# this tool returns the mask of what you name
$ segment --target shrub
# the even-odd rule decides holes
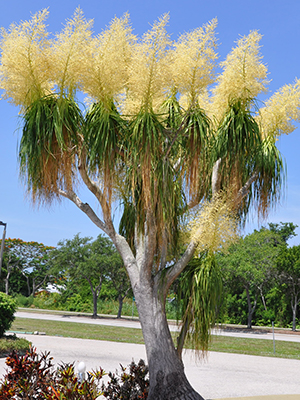
[[[23,338],[19,338],[15,335],[5,335],[4,337],[0,339],[0,357],[5,357],[12,353],[13,350],[17,351],[20,354],[24,354],[29,350],[31,343],[27,340]]]
[[[14,297],[17,303],[18,307],[28,308],[31,307],[34,301],[34,297],[32,296],[27,297],[21,294],[18,294]]]
[[[73,364],[64,364],[59,366],[57,370],[53,369],[52,359],[49,352],[38,355],[33,347],[24,356],[20,356],[17,352],[13,351],[6,361],[6,363],[12,370],[6,373],[0,385],[0,396],[1,400],[21,399],[54,400],[96,400],[101,393],[99,387],[100,380],[104,374],[103,370],[98,371],[91,373],[86,381],[80,382],[75,373]]]
[[[102,384],[103,396],[111,400],[121,399],[126,400],[130,400],[147,399],[148,395],[149,385],[149,379],[147,378],[148,372],[148,368],[145,364],[143,360],[140,360],[138,364],[132,362],[129,367],[129,373],[130,374],[126,373],[126,369],[120,364],[122,372],[121,375],[110,373],[108,374],[110,381],[106,384]]]
[[[1,292],[0,293],[0,337],[3,337],[4,333],[9,329],[14,319],[14,314],[17,308],[17,305],[14,299],[13,299],[9,296]]]
[[[129,367],[129,373],[126,372],[126,368],[121,366],[121,375],[109,373],[110,381],[106,384],[100,382],[105,374],[101,367],[98,371],[93,371],[87,374],[87,379],[81,382],[75,373],[74,364],[61,364],[55,371],[49,351],[38,355],[33,347],[24,355],[20,355],[14,350],[6,360],[6,365],[11,368],[4,376],[0,382],[0,400],[25,400],[29,399],[44,400],[96,400],[101,394],[108,399],[113,400],[119,399],[130,400],[147,399],[149,386],[148,373],[148,368],[141,359],[137,365],[133,361]]]

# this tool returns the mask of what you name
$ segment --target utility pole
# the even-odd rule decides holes
[[[0,225],[3,226],[4,226],[3,234],[2,239],[0,253],[0,275],[1,277],[2,266],[3,256],[5,241],[6,232],[6,228],[7,224],[1,221],[0,220]]]

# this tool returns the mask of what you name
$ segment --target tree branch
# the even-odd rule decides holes
[[[78,167],[79,172],[84,182],[87,187],[95,196],[99,202],[101,206],[105,223],[108,229],[114,232],[114,228],[111,216],[111,208],[109,203],[107,202],[105,197],[99,187],[89,176],[87,172],[87,168],[85,160],[86,153],[84,148],[82,148],[79,162]]]
[[[243,199],[245,197],[246,197],[249,191],[249,189],[251,185],[258,177],[258,172],[254,172],[253,174],[248,180],[245,184],[239,191],[236,199],[239,204]]]
[[[196,249],[197,245],[195,241],[191,241],[187,248],[185,252],[182,256],[172,267],[168,268],[166,274],[164,278],[164,294],[165,296],[169,288],[174,281],[180,274],[192,258]],[[160,273],[156,275],[156,282],[161,278],[163,270]]]
[[[219,178],[218,180],[219,171],[221,163],[221,158],[219,158],[215,163],[213,167],[212,174],[211,182],[212,190],[212,195],[214,195],[220,190],[219,185]]]
[[[111,232],[107,226],[96,214],[93,210],[88,203],[83,203],[79,197],[71,190],[65,191],[59,189],[59,194],[64,197],[70,200],[82,211],[88,216],[90,220],[104,232],[109,236],[110,236]]]

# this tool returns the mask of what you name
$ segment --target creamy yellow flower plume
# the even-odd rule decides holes
[[[294,131],[296,128],[292,121],[300,121],[300,81],[298,78],[294,85],[285,85],[278,91],[265,103],[265,107],[260,109],[257,119],[261,129],[263,136],[271,136],[275,139],[281,134],[288,134]]]
[[[87,21],[84,17],[82,12],[79,7],[74,14],[73,19],[68,20],[63,31],[52,41],[51,52],[48,57],[51,61],[51,76],[54,82],[57,87],[57,91],[61,94],[69,94],[72,98],[80,83],[81,77],[91,72],[87,69],[86,54],[85,50],[91,38],[92,20]]]
[[[128,80],[128,69],[132,55],[132,47],[136,40],[129,23],[129,15],[125,14],[122,18],[114,18],[108,29],[107,29],[91,41],[86,48],[85,52],[87,56],[84,62],[87,72],[81,77],[82,87],[83,91],[88,94],[91,99],[95,101],[110,102],[113,98],[124,90]]]
[[[34,101],[48,93],[50,89],[49,65],[47,57],[47,51],[49,48],[48,34],[46,31],[46,26],[44,22],[48,15],[48,11],[46,9],[33,15],[30,21],[23,22],[18,25],[14,24],[10,26],[9,30],[1,29],[1,45],[2,57],[0,71],[0,86],[5,92],[3,97],[8,99],[17,106],[26,107]]]
[[[167,55],[167,50],[170,43],[169,36],[166,31],[166,26],[169,19],[169,15],[165,15],[160,19],[154,23],[153,28],[144,34],[141,41],[135,45],[132,56],[132,61],[129,68],[129,78],[127,88],[127,95],[125,107],[125,112],[131,114],[137,113],[141,107],[148,110],[152,108],[158,110],[166,96],[166,88],[171,85],[168,82],[170,81],[169,62]]]
[[[251,100],[255,98],[261,93],[267,91],[266,86],[268,84],[267,75],[267,67],[261,62],[262,58],[259,51],[260,48],[259,43],[262,37],[257,31],[253,31],[247,36],[242,37],[237,43],[237,45],[220,65],[224,70],[217,80],[217,85],[213,90],[213,98],[212,107],[217,120],[222,116],[230,101],[239,99],[246,104]]]
[[[180,36],[177,42],[174,43],[174,48],[171,52],[171,64],[170,68],[172,75],[174,85],[183,98],[185,106],[188,99],[189,105],[197,101],[198,97],[210,84],[214,82],[214,70],[217,54],[215,50],[216,44],[215,30],[217,25],[217,19],[213,19],[212,21],[202,27],[196,29],[190,33],[186,33]]]
[[[231,243],[237,239],[237,228],[238,224],[233,212],[232,211],[231,202],[223,195],[217,195],[209,202],[205,202],[190,222],[188,226],[188,230],[190,233],[190,238],[197,243],[197,251],[208,251],[215,252],[222,249],[223,250],[227,248]]]

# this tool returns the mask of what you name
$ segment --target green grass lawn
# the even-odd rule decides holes
[[[105,326],[79,323],[59,321],[52,321],[33,319],[16,318],[11,327],[11,331],[24,332],[32,332],[36,331],[43,332],[50,336],[58,336],[89,339],[104,340],[140,344],[144,343],[142,333],[140,329],[126,328],[110,326]],[[274,357],[273,350],[273,341],[264,339],[249,339],[228,337],[217,335],[219,336],[212,336],[212,341],[209,347],[210,351],[244,354],[250,355]],[[287,358],[300,359],[300,344],[293,342],[276,341],[276,357]]]
[[[88,339],[103,340],[120,342],[131,343],[144,343],[141,330],[139,329],[128,328],[109,326],[105,326],[89,324],[69,322],[33,319],[19,318],[17,317],[13,323],[10,330],[18,332],[36,332],[34,331],[44,332],[50,336],[58,336]]]

